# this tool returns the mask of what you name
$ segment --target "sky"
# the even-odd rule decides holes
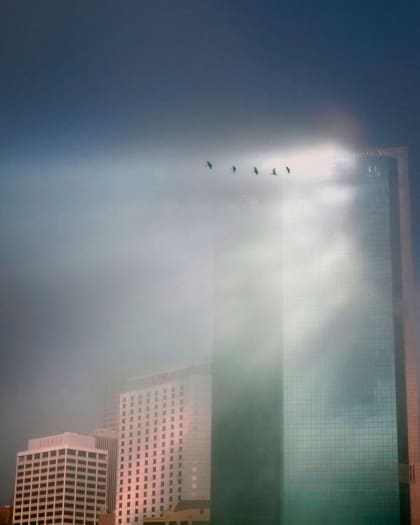
[[[0,419],[3,425],[0,452],[0,503],[6,503],[12,495],[15,455],[29,438],[67,431],[90,432],[96,425],[102,389],[112,377],[134,371],[141,373],[206,357],[211,349],[211,242],[214,223],[223,224],[220,203],[226,196],[209,190],[205,159],[248,170],[254,161],[291,147],[337,142],[347,148],[402,146],[409,147],[413,237],[416,275],[420,269],[420,147],[419,95],[420,91],[420,8],[413,2],[338,2],[230,0],[125,1],[19,2],[4,0],[0,7],[0,302],[2,380],[0,384]]]

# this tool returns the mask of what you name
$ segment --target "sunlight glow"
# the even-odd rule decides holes
[[[269,165],[285,167],[288,166],[291,170],[291,175],[300,175],[314,178],[331,176],[335,167],[339,164],[351,165],[354,158],[344,147],[332,144],[318,145],[320,146],[302,147],[293,150],[280,153],[276,152],[265,164],[269,167]]]

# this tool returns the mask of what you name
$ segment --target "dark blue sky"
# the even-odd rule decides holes
[[[222,156],[230,151],[247,153],[281,149],[284,145],[334,139],[346,145],[360,147],[405,145],[409,147],[416,269],[420,259],[420,147],[420,31],[420,9],[415,2],[341,2],[220,0],[93,2],[18,2],[6,0],[0,5],[0,262],[1,357],[3,375],[0,387],[2,434],[0,457],[0,497],[6,501],[11,493],[15,452],[32,436],[68,430],[91,430],[97,407],[96,400],[106,379],[116,369],[145,368],[178,361],[208,351],[208,268],[209,207],[194,202],[193,159]]]

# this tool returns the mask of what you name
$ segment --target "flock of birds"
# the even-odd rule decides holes
[[[258,168],[254,166],[252,170],[252,171],[255,175],[259,175],[261,173],[258,169]],[[213,169],[213,163],[209,161],[206,161],[207,165],[207,166],[210,170]],[[277,176],[278,174],[276,168],[273,168],[270,174],[271,175]],[[231,169],[234,174],[237,170],[237,168],[234,164],[231,168]],[[287,166],[284,168],[289,175],[291,173],[291,169]]]

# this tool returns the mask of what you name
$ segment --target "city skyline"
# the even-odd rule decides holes
[[[141,375],[208,357],[212,344],[213,296],[213,233],[228,217],[227,201],[236,189],[231,183],[233,163],[242,184],[254,184],[252,166],[282,167],[286,151],[316,148],[333,143],[351,150],[398,146],[408,147],[414,260],[419,301],[420,247],[420,116],[417,110],[420,90],[418,7],[373,1],[365,5],[305,1],[287,4],[274,0],[157,1],[123,4],[75,0],[63,6],[51,0],[29,6],[7,0],[1,5],[0,30],[1,62],[0,197],[0,318],[2,378],[0,385],[0,418],[5,429],[0,450],[0,502],[7,503],[12,498],[15,453],[26,446],[27,438],[66,431],[91,432],[96,428],[103,388],[115,376]],[[206,166],[207,159],[215,163],[212,172]]]
[[[83,427],[69,428],[68,424],[59,426],[53,423],[51,428],[57,431],[75,431],[92,432],[94,427],[101,426],[107,427],[104,423],[107,417],[115,420],[115,416],[103,414],[103,403],[106,398],[106,387],[105,390],[105,399],[103,388],[108,386],[117,393],[116,400],[120,394],[133,388],[137,381],[141,381],[143,376],[138,374],[142,367],[140,362],[138,366],[130,369],[120,369],[116,375],[120,378],[115,379],[115,369],[106,377],[109,382],[104,384],[101,380],[96,384],[92,384],[95,392],[95,386],[102,385],[101,391],[96,393],[98,401],[95,405],[96,409]],[[299,153],[299,150],[295,150],[294,153],[281,152],[272,160],[260,159],[262,164],[265,168],[265,173],[262,177],[269,177],[269,173],[266,168],[273,162],[279,162],[279,159],[290,158],[294,166],[298,167],[297,174],[299,176],[299,169],[307,170],[311,163],[320,162],[321,167],[331,162],[330,153],[334,157],[337,155],[347,159],[351,152],[339,149],[335,150],[329,146],[326,147],[322,146],[318,148],[306,149]],[[222,182],[222,186],[225,186],[226,195],[232,195],[232,190],[246,191],[251,192],[257,188],[253,179],[245,178],[245,185],[240,186],[234,190],[232,183],[223,172],[222,176],[226,182]],[[154,375],[166,369],[162,362],[153,367],[150,362],[144,369],[148,369],[150,374]],[[207,190],[210,194],[215,191],[215,187],[223,180],[219,179],[216,183],[210,181]],[[167,368],[167,370],[176,369],[184,363],[186,359]],[[211,346],[211,334],[205,350],[202,355],[207,355]],[[11,494],[10,488],[13,484],[13,474],[9,475],[10,482],[5,485]],[[12,496],[4,498],[6,504]],[[258,191],[255,191],[255,197],[258,201]],[[223,224],[224,218],[220,218],[221,222],[218,225]],[[108,427],[116,430],[116,427],[112,425]],[[210,282],[209,287],[213,287],[214,283]],[[211,279],[211,271],[209,271],[209,279]],[[84,401],[92,401],[87,397]],[[301,159],[299,161],[299,155],[303,155]],[[213,319],[211,312],[209,317]],[[211,258],[215,257],[212,252]],[[252,193],[248,193],[251,198]]]
[[[87,436],[72,432],[30,439],[26,450],[17,452],[14,498],[15,523],[28,523],[30,519],[50,523],[55,519],[81,519],[82,513],[88,513],[84,518],[95,524],[99,514],[114,515],[114,523],[139,522],[145,517],[154,518],[175,510],[179,501],[208,501],[210,494],[210,432],[211,392],[210,366],[208,361],[165,370],[149,375],[126,378],[125,387],[120,387],[116,432],[113,418],[106,418],[112,428],[99,428]],[[100,486],[92,494],[93,484],[79,488],[79,478],[88,483],[96,482],[96,475],[92,479],[91,461],[97,457],[102,462],[97,465]],[[80,507],[80,500],[87,495],[89,499],[86,508]],[[63,516],[68,512],[77,512],[74,516]],[[78,482],[75,488],[75,476]]]

